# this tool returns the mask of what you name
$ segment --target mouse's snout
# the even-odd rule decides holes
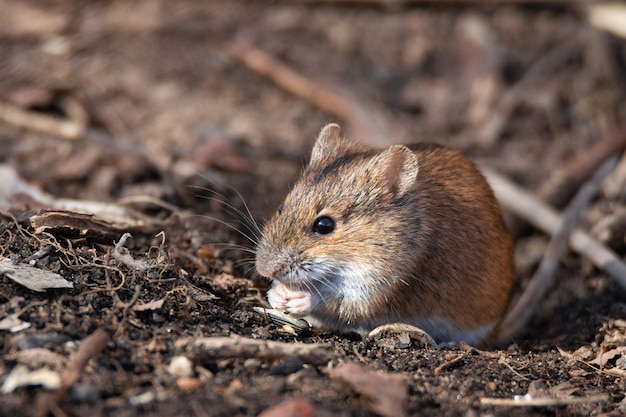
[[[264,277],[274,280],[283,280],[289,270],[293,270],[297,265],[297,258],[289,251],[282,251],[278,252],[259,247],[256,257],[256,270]]]
[[[275,279],[278,271],[278,266],[273,262],[267,262],[262,260],[257,257],[256,263],[256,267],[257,271],[261,276],[272,279]]]

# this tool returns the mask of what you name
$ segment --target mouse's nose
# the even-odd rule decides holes
[[[256,270],[263,276],[275,280],[279,280],[286,275],[287,271],[292,267],[296,261],[292,253],[287,250],[278,252],[268,251],[262,248],[257,249],[256,262]]]
[[[264,259],[257,256],[256,265],[257,272],[264,277],[272,279],[275,279],[279,270],[280,270],[280,266],[274,261],[270,259]]]

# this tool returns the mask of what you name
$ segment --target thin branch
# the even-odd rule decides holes
[[[626,147],[626,131],[622,129],[614,133],[605,136],[603,140],[597,142],[589,148],[580,151],[566,161],[562,167],[554,169],[547,180],[542,184],[537,192],[537,197],[546,203],[559,209],[565,206],[580,187],[609,156],[621,151]],[[514,218],[509,226],[512,234],[517,237],[525,233],[526,223],[520,219]]]
[[[260,49],[243,40],[233,40],[226,45],[227,51],[231,57],[241,62],[250,69],[271,80],[280,87],[294,95],[334,115],[349,124],[349,128],[362,140],[378,146],[387,146],[403,138],[398,126],[392,123],[391,117],[385,114],[385,110],[362,99],[356,100],[345,93],[316,82],[298,73]]]
[[[539,302],[553,283],[556,269],[569,241],[571,248],[588,258],[598,267],[610,275],[626,289],[626,265],[615,254],[585,233],[575,228],[581,212],[596,194],[603,181],[615,166],[618,157],[613,157],[606,161],[594,175],[592,179],[581,188],[563,216],[559,216],[556,212],[505,178],[489,170],[483,170],[504,209],[510,211],[553,236],[543,259],[530,284],[518,302],[501,323],[498,338],[500,342],[507,340],[525,324]]]
[[[20,107],[4,101],[0,101],[0,121],[7,123],[19,128],[32,130],[60,138],[71,140],[77,140],[84,136],[86,129],[86,121],[82,119],[63,119],[38,112],[26,110]]]
[[[495,105],[493,114],[486,122],[472,133],[475,137],[476,141],[484,145],[490,145],[496,142],[509,122],[512,114],[522,101],[532,89],[530,86],[536,85],[537,81],[548,74],[556,72],[558,68],[563,66],[565,62],[580,54],[580,45],[576,42],[570,42],[566,44],[559,44],[548,53],[541,57],[529,68],[521,79],[509,89],[503,92],[498,101]]]
[[[89,361],[97,356],[104,348],[108,340],[108,334],[104,329],[99,329],[82,340],[77,351],[70,356],[67,366],[61,373],[61,387],[57,391],[41,393],[36,401],[35,415],[40,416],[46,416],[51,412],[56,415],[63,412],[58,405],[59,401],[66,395],[69,390],[80,378],[84,369]]]

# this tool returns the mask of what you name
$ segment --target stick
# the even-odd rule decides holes
[[[495,105],[493,115],[481,126],[473,133],[477,142],[484,145],[492,145],[498,140],[507,124],[514,110],[519,106],[520,102],[528,93],[529,89],[529,85],[534,85],[538,78],[548,73],[554,72],[569,59],[580,54],[580,48],[579,43],[572,43],[566,44],[560,44],[535,62],[515,85],[503,93],[498,101]]]
[[[556,230],[560,217],[557,212],[506,178],[487,168],[482,169],[502,206],[506,210],[524,219],[545,233],[553,234]],[[621,286],[626,290],[626,264],[612,251],[582,230],[576,229],[572,233],[569,243],[572,249],[583,256],[587,257],[593,264],[613,278]]]
[[[61,384],[60,388],[52,392],[47,392],[40,394],[36,401],[35,408],[35,416],[47,416],[49,411],[58,416],[60,409],[57,404],[67,393],[71,387],[79,380],[85,367],[89,361],[97,356],[104,348],[108,340],[108,334],[104,329],[99,329],[84,339],[83,339],[77,351],[70,356],[67,366],[61,373]]]
[[[362,140],[378,146],[390,145],[396,142],[403,136],[396,125],[392,123],[391,118],[384,114],[384,110],[379,108],[374,109],[373,105],[364,105],[364,100],[351,99],[347,94],[338,92],[311,80],[298,73],[261,50],[243,40],[234,40],[227,44],[227,51],[231,57],[241,62],[250,69],[268,78],[285,90],[296,96],[305,100],[347,122],[349,126]]]
[[[500,342],[507,340],[524,327],[549,289],[554,283],[556,274],[560,261],[568,246],[568,242],[578,222],[581,213],[590,203],[600,188],[604,180],[613,169],[619,158],[615,156],[606,161],[588,182],[581,188],[552,231],[552,238],[546,250],[543,258],[529,285],[515,305],[500,324],[498,337]]]
[[[86,130],[86,121],[80,120],[62,119],[37,112],[25,110],[20,107],[4,101],[0,101],[0,120],[19,128],[32,130],[69,140],[75,140],[83,137]]]
[[[187,348],[197,360],[225,358],[257,358],[269,360],[274,360],[289,357],[297,356],[304,362],[318,365],[327,363],[331,358],[331,353],[327,349],[329,345],[323,344],[287,343],[265,340],[252,339],[236,336],[230,337],[209,337],[184,340],[176,344],[178,348]]]
[[[589,148],[578,152],[564,164],[562,168],[554,170],[538,190],[537,195],[539,199],[558,209],[564,207],[584,182],[609,156],[621,151],[626,147],[626,131],[622,130],[606,136],[605,139],[598,142]],[[515,217],[509,225],[511,232],[514,236],[519,236],[525,233],[526,223]]]

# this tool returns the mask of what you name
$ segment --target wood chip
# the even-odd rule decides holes
[[[93,239],[100,242],[110,243],[111,240],[117,240],[123,232],[115,227],[111,224],[98,219],[92,215],[60,211],[46,211],[39,214],[31,216],[29,220],[36,234],[40,234],[44,232],[49,232],[55,235],[59,235],[76,238],[81,237],[85,237]]]
[[[316,411],[315,407],[307,400],[303,399],[286,399],[275,406],[265,410],[257,417],[313,417],[319,415]]]
[[[380,371],[373,371],[363,366],[353,363],[347,363],[339,366],[332,371],[331,377],[342,381],[346,383],[356,392],[363,395],[371,400],[371,407],[373,411],[385,417],[399,417],[406,416],[405,406],[408,396],[407,386],[402,376],[398,374],[393,374]]]
[[[134,305],[132,309],[135,311],[148,311],[159,310],[163,307],[164,299],[160,299],[143,304],[138,304]]]

